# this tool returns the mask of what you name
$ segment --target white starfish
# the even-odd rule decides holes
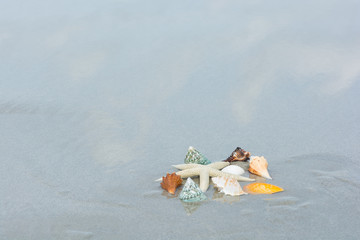
[[[231,177],[237,180],[242,181],[256,181],[253,179],[237,175],[226,173],[219,170],[231,164],[228,162],[216,162],[208,165],[194,164],[186,164],[174,165],[172,166],[181,170],[175,173],[183,178],[198,176],[200,177],[200,189],[204,192],[208,189],[209,185],[209,177],[216,177],[220,176]]]

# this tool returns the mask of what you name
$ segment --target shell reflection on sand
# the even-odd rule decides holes
[[[212,200],[219,202],[231,204],[237,202],[241,200],[241,198],[238,194],[238,196],[234,196],[226,195],[223,193],[218,191],[214,191],[212,198]]]
[[[181,201],[185,211],[188,216],[189,216],[197,210],[204,202],[189,202]]]
[[[164,189],[161,195],[166,197],[168,199],[178,198],[178,197],[180,193],[179,191],[176,191],[175,194],[172,194],[165,190]]]

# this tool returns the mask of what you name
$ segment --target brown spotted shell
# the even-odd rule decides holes
[[[175,194],[176,188],[180,185],[182,184],[182,180],[180,176],[176,175],[176,173],[171,173],[173,174],[166,173],[168,174],[164,177],[162,177],[163,181],[160,183],[162,188],[169,192],[169,193],[174,194]]]
[[[229,162],[238,161],[245,161],[249,159],[251,154],[243,149],[239,147],[238,146],[226,160],[223,160]]]

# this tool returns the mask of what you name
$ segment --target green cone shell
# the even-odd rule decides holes
[[[179,196],[180,199],[185,202],[195,202],[204,200],[207,198],[206,196],[201,190],[197,184],[189,177],[186,182]]]
[[[206,157],[193,147],[190,146],[188,150],[187,154],[184,161],[187,164],[192,163],[206,165],[211,163]]]

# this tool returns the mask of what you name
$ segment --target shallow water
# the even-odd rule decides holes
[[[19,1],[6,2],[0,11],[0,239],[195,239],[358,239],[360,235],[360,175],[359,152],[360,142],[360,43],[360,4],[356,1],[300,1],[288,3],[279,1],[184,1],[176,2],[118,1],[64,1],[60,3]],[[267,182],[283,187],[286,191],[272,195],[223,196],[211,186],[206,193],[208,200],[200,203],[186,204],[177,198],[163,191],[156,179],[174,170],[171,165],[182,163],[191,144],[212,161],[225,160],[237,146],[267,158],[273,180]]]

